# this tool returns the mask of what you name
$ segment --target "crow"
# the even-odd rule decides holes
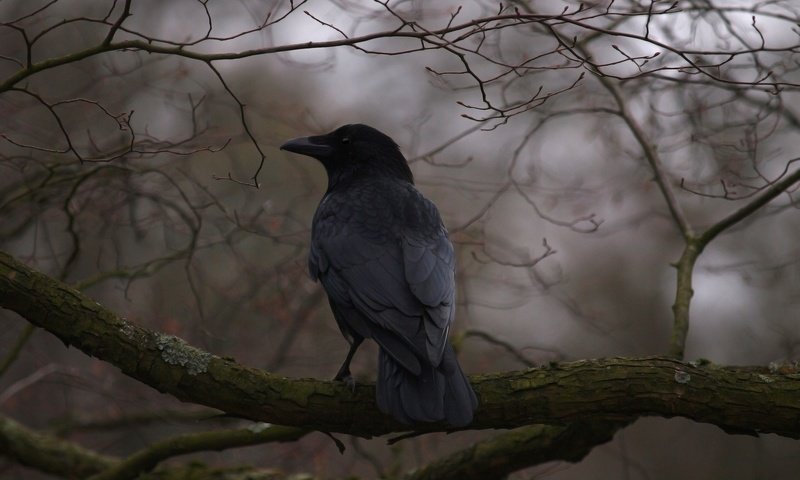
[[[457,360],[447,336],[454,319],[455,303],[455,261],[453,248],[436,206],[415,188],[412,173],[397,144],[387,135],[364,124],[349,124],[324,135],[296,138],[281,145],[281,149],[315,158],[323,164],[328,177],[328,186],[313,218],[308,266],[311,277],[320,281],[328,296],[330,307],[340,330],[350,345],[349,351],[335,378],[354,388],[355,382],[350,372],[350,362],[364,338],[372,338],[379,346],[379,366],[375,398],[379,409],[406,424],[444,421],[457,428],[471,423],[478,401]]]

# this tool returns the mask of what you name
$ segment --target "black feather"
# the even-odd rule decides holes
[[[445,421],[454,427],[471,423],[477,399],[456,358],[447,336],[454,317],[455,303],[455,260],[453,248],[436,207],[414,187],[412,174],[396,143],[383,133],[364,125],[346,125],[326,135],[299,138],[286,143],[280,148],[316,158],[323,164],[328,175],[328,188],[313,218],[309,273],[324,286],[339,328],[352,348],[336,377],[352,384],[349,368],[350,359],[363,338],[372,338],[380,346],[377,388],[377,403],[380,409],[405,423]]]

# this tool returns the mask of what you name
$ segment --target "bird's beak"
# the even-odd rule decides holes
[[[301,137],[290,140],[281,145],[279,149],[300,154],[310,156],[316,158],[323,158],[328,156],[333,152],[333,148],[327,143],[327,137],[323,135],[321,136]]]

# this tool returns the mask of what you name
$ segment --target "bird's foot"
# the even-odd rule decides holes
[[[354,378],[349,371],[340,372],[335,376],[334,381],[342,381],[353,393],[355,390],[356,382]]]

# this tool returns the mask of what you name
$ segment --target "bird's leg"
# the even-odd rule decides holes
[[[355,335],[350,343],[350,348],[344,361],[338,372],[334,378],[334,380],[343,381],[353,392],[355,389],[355,381],[350,372],[350,364],[352,359],[358,348],[363,341],[363,337]]]

